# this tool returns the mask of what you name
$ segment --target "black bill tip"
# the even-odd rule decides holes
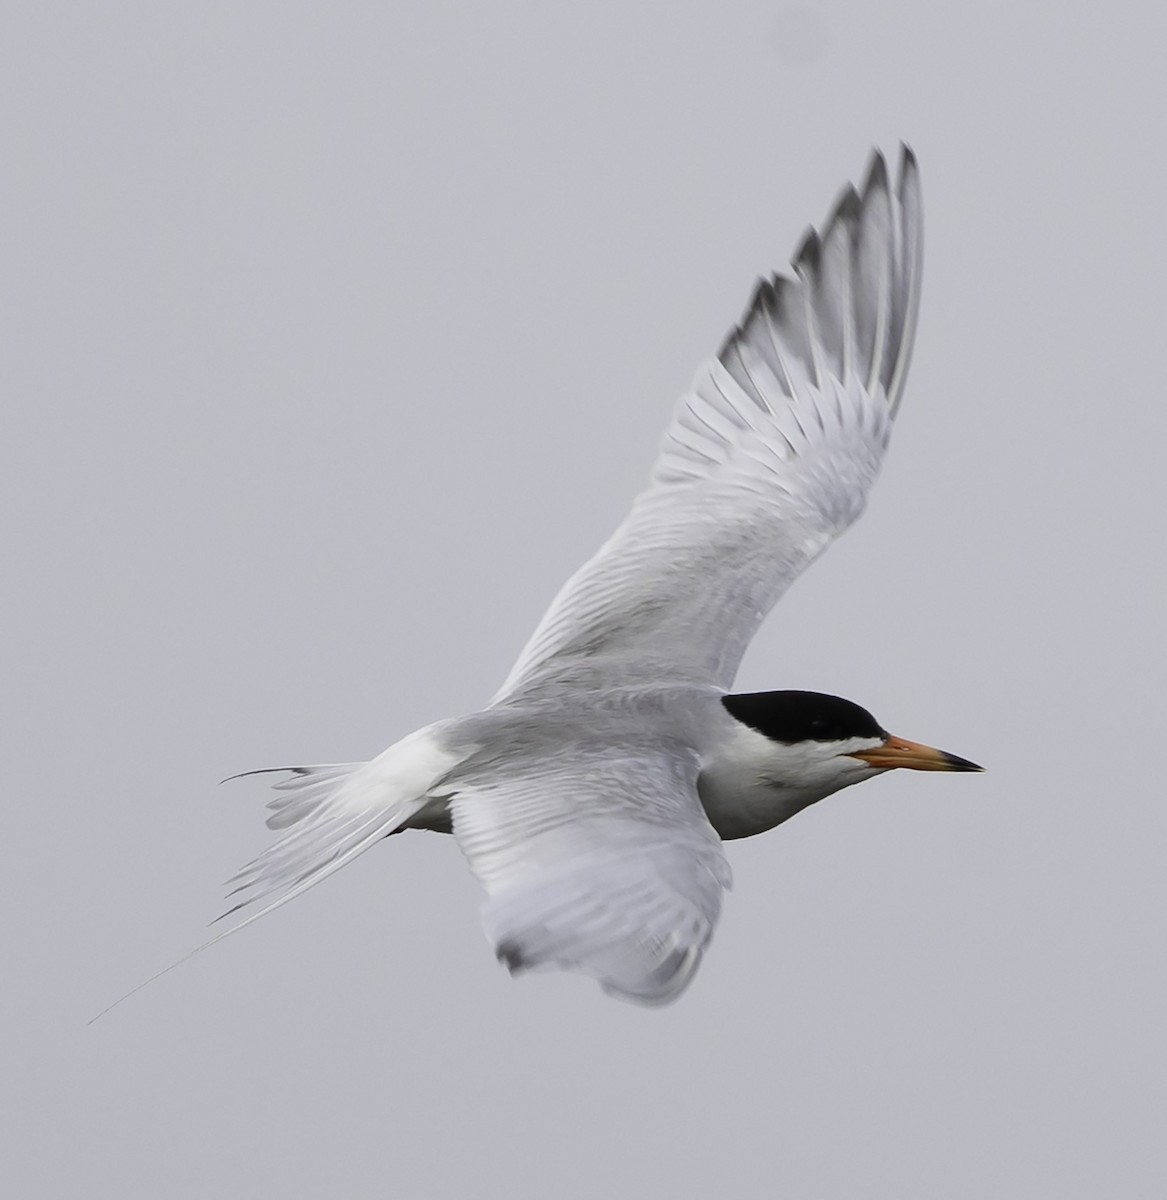
[[[955,772],[982,772],[986,769],[971,761],[943,751],[942,755],[944,763],[946,769]]]

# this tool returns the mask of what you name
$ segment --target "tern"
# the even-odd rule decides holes
[[[722,842],[763,833],[834,792],[892,770],[978,771],[970,761],[889,734],[867,709],[839,697],[802,691],[731,694],[740,659],[763,618],[804,568],[860,516],[879,470],[902,397],[916,327],[922,266],[922,209],[917,162],[905,145],[893,188],[883,155],[873,151],[861,188],[845,187],[820,234],[810,229],[792,260],[793,275],[759,280],[743,317],[679,402],[647,486],[615,533],[559,592],[497,694],[481,712],[436,722],[405,737],[369,762],[283,768],[267,825],[282,835],[230,881],[236,903],[224,916],[255,908],[201,951],[320,882],[386,836],[416,829],[451,832],[486,891],[482,922],[498,957],[513,972],[555,967],[589,975],[612,995],[649,1005],[670,1002],[690,983],[714,931],[731,874]]]

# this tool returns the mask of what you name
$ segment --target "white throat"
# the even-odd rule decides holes
[[[698,782],[699,796],[709,820],[722,839],[731,840],[763,833],[836,791],[879,774],[879,770],[849,756],[850,752],[879,745],[882,739],[858,738],[829,743],[809,741],[783,745],[735,720],[726,741],[704,762]]]

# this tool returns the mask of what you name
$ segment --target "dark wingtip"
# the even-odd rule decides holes
[[[874,189],[888,191],[888,173],[886,160],[882,152],[877,148],[872,150],[861,190],[862,196],[866,198],[871,195]]]
[[[818,272],[821,252],[821,241],[817,231],[812,226],[807,231],[794,257],[792,264],[798,273],[803,276],[812,275]]]
[[[853,225],[857,222],[862,206],[860,197],[853,185],[847,185],[840,194],[832,211],[827,223],[828,232],[838,223],[842,222],[848,224]]]
[[[525,963],[521,948],[517,942],[512,940],[505,940],[496,947],[496,956],[499,962],[503,964],[512,975],[522,972],[525,968]]]
[[[891,185],[887,178],[887,161],[881,151],[874,149],[867,165],[867,172],[863,176],[863,185],[860,189],[860,194],[865,204],[877,192],[884,192],[889,197],[891,193]]]
[[[916,155],[910,146],[901,140],[900,149],[899,178],[901,190],[904,185],[904,181],[910,176],[917,175],[919,170]]]

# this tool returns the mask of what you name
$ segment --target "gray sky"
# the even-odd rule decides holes
[[[534,4],[440,4],[12,5],[0,43],[3,384],[3,930],[4,1192],[19,1196],[529,1198],[656,1197],[835,1198],[1164,1195],[1165,823],[1162,784],[1165,291],[1164,10],[1149,3]],[[563,578],[607,535],[641,484],[674,399],[741,310],[756,274],[778,267],[876,145],[910,140],[923,167],[927,230],[924,300],[914,365],[891,454],[865,520],[797,585],[751,648],[738,686],[833,690],[870,707],[888,728],[987,764],[985,776],[890,776],[848,791],[730,854],[738,882],[697,983],[676,1007],[641,1012],[569,976],[510,982],[483,942],[474,885],[452,840],[413,834],[376,848],[318,889],[156,984],[89,1029],[85,1018],[199,940],[220,905],[218,883],[265,844],[263,786],[215,781],[255,765],[367,758],[414,727],[484,702]]]

